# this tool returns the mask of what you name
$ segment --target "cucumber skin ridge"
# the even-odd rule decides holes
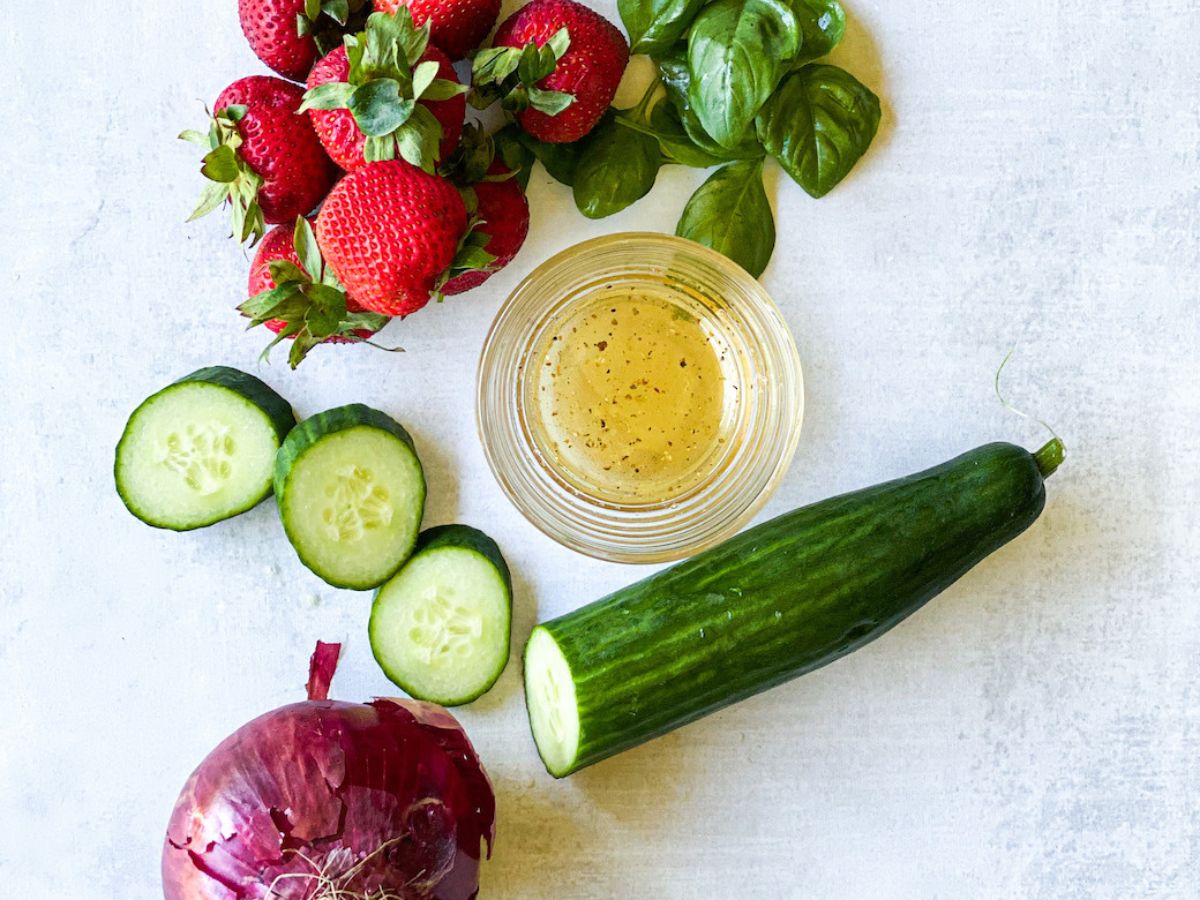
[[[298,422],[290,403],[264,382],[255,376],[232,367],[213,366],[200,369],[178,380],[173,384],[181,384],[187,382],[202,381],[218,385],[238,393],[263,410],[271,421],[281,444]]]
[[[536,626],[549,632],[568,662],[576,690],[581,734],[575,760],[555,777],[561,777],[833,661],[881,636],[1035,521],[1046,502],[1043,479],[1033,456],[1021,447],[999,443],[980,447],[924,472],[809,505],[757,526],[723,544],[573,612]]]
[[[147,520],[136,510],[127,497],[119,472],[119,462],[122,449],[138,412],[150,402],[173,387],[190,382],[205,382],[220,386],[237,393],[261,410],[267,417],[275,431],[280,445],[297,422],[291,404],[259,378],[248,373],[227,366],[212,366],[199,369],[171,383],[143,400],[130,415],[115,450],[113,472],[118,495],[129,512],[145,524],[155,528],[180,533],[205,528],[246,512],[263,502],[272,492],[272,485],[268,483],[266,490],[246,506],[219,519],[187,526],[176,527]]]
[[[399,678],[394,676],[384,665],[376,649],[373,628],[375,610],[379,603],[381,595],[388,582],[377,588],[373,599],[371,615],[368,624],[368,635],[373,657],[388,679],[415,699],[438,703],[443,706],[456,707],[473,702],[492,688],[506,669],[511,652],[512,588],[511,572],[496,542],[485,533],[470,526],[459,524],[448,524],[427,529],[418,536],[416,545],[411,555],[392,578],[397,577],[409,563],[423,552],[444,547],[465,548],[481,554],[496,568],[501,577],[506,590],[509,609],[509,627],[505,634],[504,662],[491,680],[475,693],[460,699],[437,699],[420,696]]]
[[[273,482],[274,491],[284,532],[303,565],[331,586],[351,590],[370,590],[379,586],[374,584],[366,586],[333,582],[313,568],[292,536],[285,513],[287,480],[297,461],[323,437],[342,431],[358,427],[370,427],[385,431],[401,440],[409,448],[417,465],[421,486],[420,509],[423,516],[427,490],[424,469],[411,436],[405,428],[385,413],[365,405],[356,403],[330,409],[313,415],[298,423],[291,431],[276,455]],[[413,552],[411,547],[408,553],[380,584],[386,583],[401,569]]]

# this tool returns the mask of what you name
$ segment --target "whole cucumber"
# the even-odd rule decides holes
[[[534,629],[525,651],[526,699],[535,742],[549,772],[559,778],[840,658],[885,633],[1035,521],[1045,505],[1044,481],[1063,460],[1063,444],[1055,438],[1034,454],[1008,443],[987,444],[924,472],[803,507],[750,529],[719,546]]]

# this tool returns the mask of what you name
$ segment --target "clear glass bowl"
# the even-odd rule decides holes
[[[477,422],[488,463],[507,496],[535,526],[562,544],[593,557],[629,563],[659,563],[687,557],[732,535],[759,510],[782,479],[797,447],[803,415],[803,380],[798,352],[785,320],[762,286],[740,267],[712,250],[685,239],[654,233],[621,233],[583,242],[545,261],[515,289],[500,310],[483,347],[477,382]],[[549,448],[536,405],[536,381],[542,360],[539,350],[574,305],[613,285],[670,294],[670,301],[701,322],[725,352],[722,369],[728,401],[720,424],[721,448],[703,461],[704,468],[682,493],[638,502],[614,502],[595,495],[575,472],[567,471]]]

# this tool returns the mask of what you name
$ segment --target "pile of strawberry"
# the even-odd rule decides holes
[[[512,122],[505,126],[547,144],[577,142],[597,125],[609,107],[629,57],[628,42],[612,23],[574,0],[533,0],[498,27],[491,47],[479,49],[497,21],[501,0],[373,0],[283,0],[238,0],[242,28],[256,56],[284,78],[252,76],[235,81],[216,99],[207,133],[189,131],[180,136],[205,148],[202,170],[209,182],[193,219],[228,205],[235,239],[257,246],[242,314],[276,333],[269,347],[292,338],[289,360],[293,367],[318,343],[367,340],[393,317],[410,315],[434,299],[475,288],[515,257],[528,232],[529,209],[521,179],[479,124],[466,122],[468,97],[477,109],[499,102]],[[474,85],[460,84],[452,62],[473,57]]]

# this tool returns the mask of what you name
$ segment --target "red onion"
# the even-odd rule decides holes
[[[310,665],[309,700],[279,708],[248,723],[220,744],[193,773],[180,794],[167,831],[162,864],[165,900],[328,900],[412,898],[467,900],[477,895],[483,841],[490,857],[496,807],[491,784],[461,725],[442,707],[410,700],[377,699],[367,705],[326,700],[341,645],[318,643]]]

